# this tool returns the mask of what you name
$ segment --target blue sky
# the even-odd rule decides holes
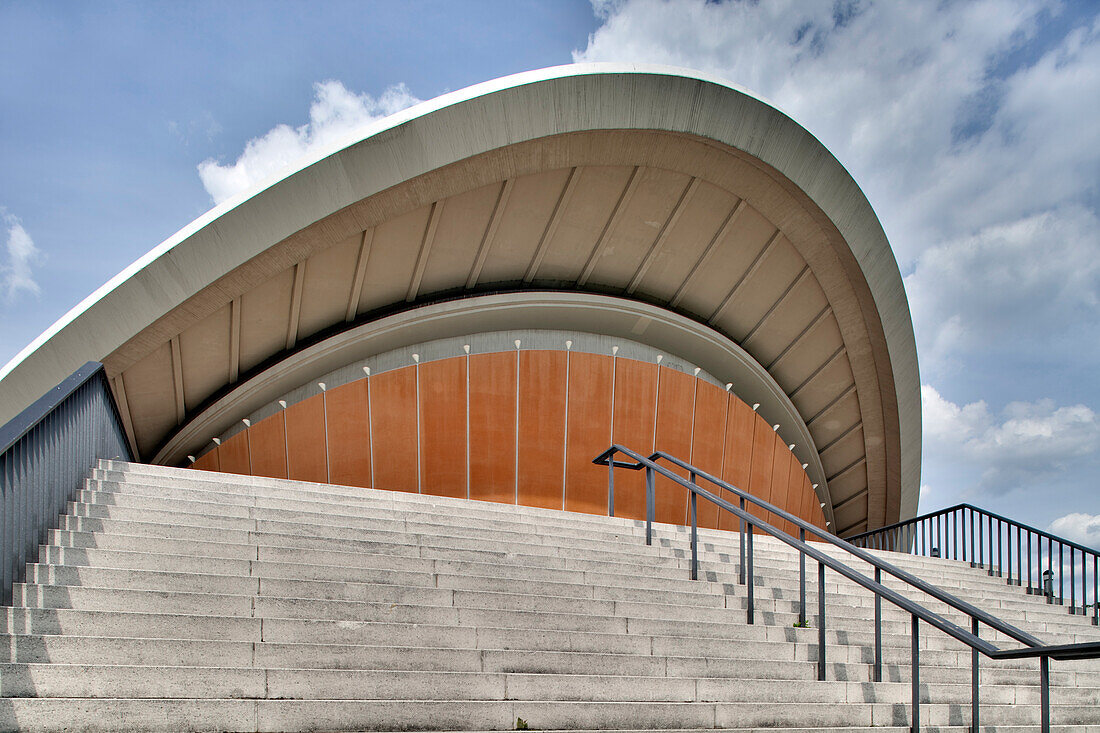
[[[918,341],[924,399],[925,431],[921,510],[968,500],[1100,546],[1100,136],[1100,12],[1095,3],[1008,0],[945,3],[652,0],[449,2],[20,3],[0,1],[0,363],[8,359],[102,283],[221,199],[338,133],[417,100],[518,71],[585,59],[666,63],[714,73],[769,97],[819,138],[853,174],[879,214],[906,280]]]

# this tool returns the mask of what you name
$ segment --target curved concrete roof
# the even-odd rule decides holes
[[[261,187],[217,207],[147,254],[69,313],[0,371],[0,422],[8,419],[87,360],[104,361],[138,450],[149,459],[220,397],[311,344],[395,312],[470,294],[538,289],[585,291],[644,301],[708,326],[755,358],[796,408],[822,464],[834,526],[842,535],[915,513],[921,457],[919,379],[911,321],[897,264],[871,206],[846,171],[813,136],[769,103],[724,82],[681,70],[600,64],[551,68],[498,79],[423,103],[371,126]]]

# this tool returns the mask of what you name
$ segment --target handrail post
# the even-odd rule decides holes
[[[800,555],[799,559],[800,571],[800,579],[799,583],[800,593],[798,623],[800,627],[806,626],[806,578],[805,555],[804,549],[800,547]],[[805,528],[799,528],[799,538],[801,542],[805,543]]]
[[[1017,573],[1016,584],[1018,587],[1022,587],[1022,562],[1021,551],[1023,547],[1022,538],[1022,527],[1017,524],[1017,537],[1016,541],[1017,557]]]
[[[972,733],[979,733],[979,707],[980,703],[979,688],[980,673],[979,668],[979,653],[976,647],[972,647],[971,661],[972,667],[971,691],[972,697],[971,729]],[[971,632],[976,638],[979,634],[979,623],[977,618],[972,618],[972,625]]]
[[[698,580],[698,563],[697,540],[697,493],[691,490],[690,497],[691,537],[691,580]],[[696,475],[693,471],[691,474],[691,483],[695,484],[697,479]]]
[[[989,553],[988,574],[991,578],[994,574],[993,567],[993,520],[992,516],[988,516],[988,547]]]
[[[1093,625],[1100,625],[1100,574],[1097,573],[1100,568],[1100,556],[1094,555],[1094,593],[1093,597],[1094,603]]]
[[[818,680],[823,682],[826,678],[826,640],[825,617],[825,565],[819,561],[818,566]]]
[[[912,669],[911,673],[912,685],[912,725],[911,730],[915,733],[919,733],[920,727],[919,684],[919,620],[917,614],[912,614],[912,642],[911,646],[912,662]]]
[[[1027,594],[1033,594],[1032,579],[1032,561],[1031,544],[1032,532],[1028,531],[1026,536],[1027,554],[1027,588],[1026,590]]]
[[[615,517],[614,508],[614,454],[612,453],[608,459],[609,476],[608,487],[608,517]]]
[[[882,620],[881,597],[876,591],[875,596],[875,601],[874,656],[873,681],[878,682],[882,682]],[[875,583],[881,583],[881,569],[876,567],[875,570]]]
[[[1052,562],[1053,546],[1053,540],[1048,538],[1047,559],[1047,571],[1051,575],[1047,576],[1053,578]],[[1042,591],[1046,599],[1048,605],[1053,603],[1053,590],[1048,594],[1044,581]]]
[[[654,517],[654,484],[655,476],[652,467],[646,467],[646,545],[652,545],[652,525]]]
[[[1042,733],[1050,733],[1049,667],[1049,657],[1044,655],[1040,657],[1040,683],[1041,729]]]
[[[744,585],[746,580],[745,563],[745,522],[744,518],[739,518],[740,553],[739,578],[740,584]],[[740,500],[740,510],[745,511],[745,500],[742,496]]]
[[[970,565],[972,568],[976,566],[975,543],[974,509],[969,509],[970,541]]]
[[[747,525],[747,624],[754,624],[754,590],[753,567],[753,525],[750,521]]]
[[[1071,592],[1070,601],[1071,599],[1070,610],[1070,614],[1076,614],[1076,600],[1075,583],[1076,579],[1075,568],[1075,550],[1072,546],[1070,549],[1070,586]]]

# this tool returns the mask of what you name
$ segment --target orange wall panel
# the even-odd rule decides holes
[[[256,423],[249,428],[250,436],[250,450],[253,475],[277,478],[287,478],[286,434],[285,430],[284,413],[281,411]]]
[[[377,488],[418,493],[417,462],[418,438],[416,400],[416,378],[415,367],[409,366],[387,372],[371,377],[371,415],[375,462],[374,471],[374,483]]]
[[[515,463],[516,441],[515,425],[516,405],[516,354],[505,352],[469,356],[470,450],[470,498],[507,503],[515,502]]]
[[[772,464],[775,444],[774,431],[758,414],[754,414],[752,450],[748,491],[754,496],[765,501],[770,501],[771,497],[770,486],[772,471]],[[763,510],[756,506],[750,504],[750,513],[761,518],[765,517]]]
[[[750,482],[754,426],[757,418],[751,407],[739,399],[733,397],[729,403],[726,424],[722,479],[743,491],[748,491]],[[734,515],[724,512],[719,517],[720,529],[734,530],[739,528],[739,523]]]
[[[467,494],[466,455],[466,409],[467,369],[465,356],[425,363],[419,366],[420,391],[421,459],[421,491],[426,494],[465,498]]]
[[[326,482],[328,478],[324,394],[318,394],[290,406],[284,410],[286,423],[288,472],[290,479],[315,482]]]
[[[566,353],[559,351],[520,351],[519,378],[519,465],[518,502],[522,505],[561,509],[563,505],[565,428],[566,408]]]
[[[716,477],[721,478],[723,461],[727,404],[730,400],[728,393],[716,386],[699,380],[695,397],[694,421],[690,463]],[[700,527],[717,528],[719,517],[719,509],[708,501],[701,499],[697,503],[697,520]],[[712,493],[719,493],[718,487],[708,482],[700,480],[700,485]],[[727,494],[724,498],[729,499],[731,495]]]
[[[330,482],[337,484],[366,487],[372,486],[369,404],[369,379],[361,379],[329,390],[326,394],[325,406],[326,410]]]
[[[611,442],[613,398],[612,391],[612,360],[610,356],[579,353],[570,353],[569,362],[568,419],[565,506],[567,510],[607,515],[607,468],[592,463],[592,459],[608,448]]]
[[[690,462],[696,378],[691,375],[665,367],[660,367],[659,374],[656,438],[656,449]],[[655,521],[682,524],[688,522],[688,490],[663,476],[658,476],[656,480]],[[673,467],[671,471],[687,478],[689,472]]]
[[[612,442],[649,454],[655,446],[821,527],[825,522],[805,470],[769,424],[738,398],[687,374],[651,363],[605,355],[546,350],[530,350],[455,357],[385,372],[308,398],[236,434],[192,464],[195,469],[280,477],[298,479],[463,497],[467,491],[467,449],[470,498],[515,503],[517,487],[516,452],[519,448],[519,503],[602,514],[607,511],[607,470],[590,462]],[[616,470],[616,515],[645,518],[644,473]],[[675,523],[688,522],[688,492],[669,480],[657,478],[655,519]],[[699,526],[737,530],[737,519],[704,501],[699,503]],[[794,525],[770,516],[767,521],[796,534]]]
[[[789,476],[793,455],[777,433],[773,433],[774,439],[772,474],[770,485],[771,497],[770,502],[778,508],[784,510],[788,509],[788,486]],[[789,533],[791,529],[791,525],[777,515],[769,512],[767,517],[768,521],[778,528]]]
[[[190,466],[196,470],[214,471],[220,471],[219,454],[219,447],[215,446],[214,448],[201,456]]]
[[[223,472],[246,475],[251,475],[251,470],[247,430],[243,430],[224,441],[218,449],[219,470]]]
[[[657,390],[657,365],[628,359],[616,358],[614,368],[614,407],[613,442],[647,455],[653,447],[655,413]],[[644,471],[633,471],[618,469],[615,474],[615,516],[645,519],[645,490]],[[619,460],[628,460],[622,456],[618,456]]]

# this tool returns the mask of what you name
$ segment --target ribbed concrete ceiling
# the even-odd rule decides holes
[[[565,135],[496,151],[384,192],[312,226],[226,276],[103,359],[125,400],[138,450],[148,457],[206,401],[314,335],[397,309],[458,294],[531,287],[576,289],[624,295],[667,307],[709,324],[739,344],[770,372],[802,415],[820,452],[839,530],[858,528],[866,520],[868,489],[872,482],[885,483],[885,455],[878,385],[870,385],[863,406],[851,355],[869,350],[857,298],[832,261],[825,286],[806,260],[827,249],[827,237],[804,206],[761,167],[699,139],[665,133],[631,131]],[[855,343],[848,346],[839,317],[847,315]],[[864,364],[865,379],[874,380],[873,364]]]
[[[0,373],[0,419],[5,419],[88,359],[104,361],[134,441],[144,456],[152,456],[209,404],[314,342],[389,313],[467,294],[539,288],[608,294],[645,301],[708,325],[740,345],[764,367],[796,408],[821,455],[835,530],[844,534],[915,512],[920,454],[919,381],[911,326],[900,275],[877,219],[857,185],[821,144],[782,113],[751,95],[688,73],[589,64],[532,72],[455,92],[381,122],[257,192],[220,206],[160,246],[66,316]]]

